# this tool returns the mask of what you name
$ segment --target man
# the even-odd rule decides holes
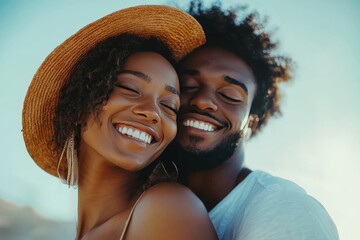
[[[181,180],[205,203],[220,239],[262,240],[277,239],[338,239],[336,227],[322,205],[295,184],[261,171],[251,171],[243,166],[244,156],[244,141],[260,131],[273,115],[280,113],[280,84],[291,79],[291,59],[283,56],[276,55],[277,45],[270,40],[271,36],[262,29],[261,25],[255,23],[256,13],[247,15],[239,22],[235,13],[222,11],[219,5],[214,5],[205,10],[201,3],[192,1],[188,11],[202,24],[207,37],[207,43],[183,60],[181,72],[181,109],[179,113],[179,125],[177,139],[167,152],[175,159],[185,173]]]

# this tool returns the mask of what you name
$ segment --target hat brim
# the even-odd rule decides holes
[[[54,133],[53,120],[55,109],[57,103],[60,90],[68,80],[74,67],[85,54],[99,43],[111,37],[117,36],[126,33],[134,34],[142,36],[154,36],[165,42],[169,47],[175,58],[179,60],[201,45],[205,43],[205,35],[199,23],[192,17],[186,13],[178,9],[172,7],[156,5],[145,5],[124,9],[110,14],[86,26],[66,40],[48,55],[34,76],[28,90],[24,103],[22,116],[23,134],[26,147],[30,155],[37,164],[44,170],[52,175],[57,176],[57,167],[60,156],[60,152],[53,150],[52,141]],[[62,161],[60,166],[59,171],[62,176],[66,176],[67,168],[66,161]]]

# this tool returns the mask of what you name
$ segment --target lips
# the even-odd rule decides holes
[[[143,131],[132,126],[124,125],[116,125],[115,127],[119,133],[136,139],[147,144],[151,144],[154,138],[152,135],[147,132]]]

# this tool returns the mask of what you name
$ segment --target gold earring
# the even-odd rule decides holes
[[[176,175],[175,179],[177,179],[179,175],[179,173],[178,169],[176,165],[173,161],[170,161],[174,167],[175,171],[176,171]],[[171,176],[167,171],[163,163],[163,161],[161,164],[164,171],[169,178],[171,178]]]

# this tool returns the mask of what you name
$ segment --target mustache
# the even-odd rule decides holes
[[[227,127],[228,125],[228,123],[227,122],[222,120],[218,118],[212,114],[208,112],[199,110],[194,108],[192,108],[185,111],[181,111],[180,109],[180,116],[184,115],[182,114],[193,113],[201,115],[206,116],[213,119],[221,124],[222,126]]]

